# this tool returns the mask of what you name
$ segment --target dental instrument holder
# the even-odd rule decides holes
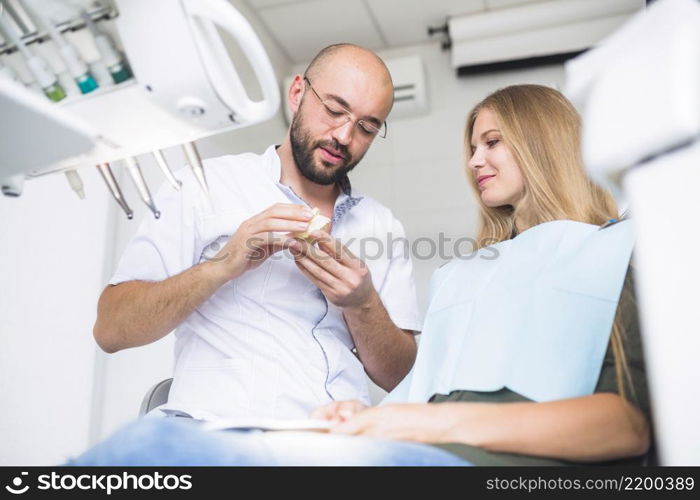
[[[203,190],[208,194],[209,191],[205,176],[202,160],[194,143],[190,142],[183,145],[183,149],[190,167]]]
[[[151,211],[156,219],[160,218],[160,212],[156,207],[149,190],[142,173],[139,165],[136,159],[132,157],[128,157],[124,161],[130,176],[142,200]]]
[[[278,109],[280,100],[276,77],[264,48],[245,18],[227,0],[184,0],[177,2],[169,0],[114,0],[118,13],[114,19],[122,44],[123,51],[134,74],[134,79],[106,88],[97,89],[88,96],[69,97],[53,108],[67,117],[76,118],[92,127],[93,144],[76,155],[66,156],[55,162],[38,166],[36,162],[25,161],[23,170],[28,178],[88,165],[106,164],[170,147],[185,145],[206,137],[259,123],[272,117]],[[262,99],[256,102],[250,99],[216,27],[236,41],[248,61],[262,92]],[[9,150],[0,150],[0,179],[14,173],[3,170],[6,157],[30,156],[43,147],[39,140],[44,131],[40,128],[35,131],[36,144],[10,145]],[[205,190],[199,157],[189,151],[188,160]],[[8,118],[16,122],[22,121],[22,114]],[[153,19],[159,19],[157,32],[153,28]]]
[[[179,191],[182,184],[180,180],[176,179],[169,166],[161,150],[157,150],[152,153],[155,159],[157,164],[170,184],[172,185],[174,189]]]
[[[126,214],[128,219],[133,219],[133,212],[127,203],[108,163],[97,164],[98,170],[105,182],[111,194]]]
[[[84,186],[81,178],[79,174],[76,170],[66,170],[65,173],[66,178],[71,188],[77,195],[81,200],[85,198]]]

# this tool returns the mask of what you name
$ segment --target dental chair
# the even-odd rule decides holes
[[[169,378],[161,381],[152,386],[146,393],[139,410],[139,417],[143,417],[147,413],[153,409],[167,402],[170,389],[173,379]]]

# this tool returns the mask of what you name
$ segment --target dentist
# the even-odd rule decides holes
[[[159,220],[146,218],[127,247],[114,274],[100,298],[94,336],[101,348],[109,353],[152,343],[175,331],[175,373],[167,405],[160,410],[205,419],[219,417],[306,418],[312,409],[336,400],[357,399],[369,405],[367,377],[389,392],[409,371],[417,354],[414,333],[421,328],[410,259],[400,242],[404,236],[403,226],[384,205],[352,188],[347,174],[360,162],[373,141],[386,137],[386,119],[393,105],[393,85],[387,68],[375,53],[354,45],[342,44],[326,47],[315,57],[303,75],[295,76],[286,99],[295,117],[281,145],[271,146],[261,155],[248,153],[205,160],[210,192],[209,200],[185,168],[180,173],[183,186],[179,193],[164,185],[155,199],[163,214]],[[311,236],[320,242],[311,250],[292,236],[307,229],[314,207],[331,220],[330,227]],[[390,242],[378,258],[359,259],[362,239]]]

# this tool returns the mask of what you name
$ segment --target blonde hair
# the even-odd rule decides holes
[[[522,173],[524,181],[524,195],[517,212],[511,207],[488,208],[477,195],[481,210],[481,219],[478,241],[501,241],[510,237],[515,229],[516,217],[527,222],[528,227],[549,221],[567,219],[598,225],[618,216],[616,203],[610,194],[592,182],[585,174],[580,154],[580,118],[573,106],[562,94],[553,89],[538,85],[518,85],[501,89],[488,96],[471,111],[467,120],[465,142],[465,150],[468,160],[472,153],[470,144],[475,121],[481,110],[488,109],[495,115],[504,141],[512,153]],[[478,188],[473,175],[469,175],[470,183],[478,195]]]
[[[565,219],[598,225],[619,217],[617,205],[611,194],[590,180],[585,173],[581,157],[581,120],[574,107],[560,92],[548,87],[537,85],[517,85],[501,89],[491,94],[473,108],[467,118],[465,138],[465,151],[467,163],[473,153],[471,143],[475,121],[482,110],[487,109],[495,115],[504,144],[508,147],[521,171],[524,182],[523,197],[516,208],[509,206],[487,207],[481,199],[474,175],[467,175],[480,205],[480,221],[477,241],[479,247],[510,239],[516,231],[516,219],[531,227],[549,221]],[[611,331],[610,343],[614,353],[617,384],[621,396],[626,399],[625,380],[633,391],[628,365],[623,347],[624,332],[619,307]]]

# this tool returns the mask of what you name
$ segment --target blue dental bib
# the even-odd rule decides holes
[[[409,374],[382,402],[427,402],[434,394],[448,394],[455,390],[496,391],[505,387],[534,401],[543,402],[593,394],[598,380],[633,246],[632,223],[624,220],[602,230],[599,226],[566,220],[542,223],[513,238],[452,261],[435,272],[431,282],[430,304],[426,315],[415,365]]]

